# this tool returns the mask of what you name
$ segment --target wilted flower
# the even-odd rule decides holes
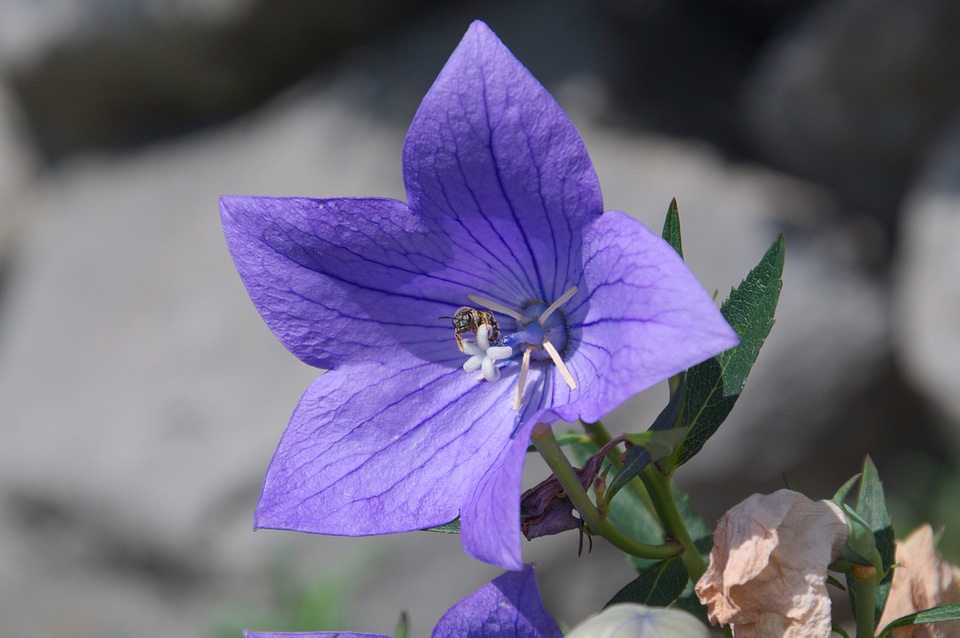
[[[604,212],[597,177],[579,134],[561,108],[483,23],[474,22],[424,99],[410,127],[403,150],[403,174],[408,202],[379,198],[316,199],[221,197],[221,214],[228,245],[253,302],[281,342],[305,363],[329,370],[304,393],[269,467],[255,518],[256,526],[343,535],[394,533],[432,527],[461,517],[463,546],[473,557],[514,570],[521,566],[519,501],[523,458],[536,421],[597,420],[628,397],[738,343],[736,335],[675,252],[641,224],[620,212]]]
[[[880,628],[903,616],[945,604],[960,603],[960,568],[945,561],[935,546],[933,529],[928,525],[924,525],[909,535],[906,540],[897,542],[894,572],[886,606],[879,622]],[[947,622],[905,626],[892,631],[895,638],[945,638],[960,635],[960,620]]]
[[[612,605],[578,625],[565,638],[710,638],[711,634],[707,627],[690,613],[677,609],[648,607],[631,603]]]
[[[488,637],[507,638],[563,638],[563,634],[543,606],[532,567],[528,564],[519,572],[507,572],[457,603],[440,619],[431,634],[432,638],[484,638]],[[389,638],[378,634],[363,634],[344,632],[295,633],[261,633],[245,631],[244,638]]]
[[[556,475],[551,474],[548,478],[522,494],[520,503],[522,515],[521,531],[528,540],[578,528],[581,534],[580,543],[582,552],[583,530],[583,520],[574,515],[574,506]],[[615,446],[624,441],[624,435],[612,439],[603,446],[586,461],[582,468],[573,468],[583,489],[587,490],[598,483],[602,486],[603,479],[597,477],[608,452]]]
[[[802,494],[788,490],[782,490],[770,495],[753,495],[727,512],[717,524],[708,570],[696,585],[696,592],[701,602],[707,606],[711,622],[732,625],[735,637],[829,638],[831,631],[831,604],[826,588],[827,570],[842,548],[848,536],[848,524],[842,510],[830,501],[813,502]]]

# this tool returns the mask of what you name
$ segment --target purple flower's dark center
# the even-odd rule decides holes
[[[494,365],[496,361],[510,359],[517,354],[521,354],[520,371],[514,409],[519,409],[531,361],[552,361],[560,374],[572,391],[578,387],[561,357],[567,348],[569,337],[566,317],[559,308],[573,297],[577,290],[575,285],[550,304],[543,302],[532,302],[518,312],[497,302],[469,294],[470,299],[480,305],[513,318],[517,325],[517,332],[502,335],[494,344],[490,342],[491,333],[486,326],[478,327],[476,340],[463,340],[463,349],[470,357],[463,367],[468,372],[482,371],[482,377],[489,381],[496,381],[500,376],[499,369]]]

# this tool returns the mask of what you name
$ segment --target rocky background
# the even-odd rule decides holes
[[[247,299],[221,239],[216,200],[221,193],[324,196],[373,195],[403,197],[399,153],[406,126],[424,92],[472,19],[483,18],[566,106],[588,142],[610,208],[623,209],[658,229],[671,197],[679,198],[687,260],[708,289],[727,294],[780,232],[786,235],[788,258],[777,323],[733,418],[680,477],[710,520],[754,490],[776,490],[783,471],[811,495],[827,497],[871,452],[890,492],[901,533],[920,516],[948,526],[944,547],[958,546],[960,483],[953,468],[960,452],[960,5],[953,0],[774,0],[515,0],[449,3],[419,0],[0,0],[0,635],[29,637],[236,636],[239,626],[279,630],[322,628],[391,633],[401,610],[409,611],[413,635],[426,635],[442,611],[497,573],[463,556],[458,538],[421,533],[387,538],[338,539],[250,529],[263,470],[299,395],[316,375],[276,344]],[[611,596],[631,572],[602,542],[578,560],[575,534],[527,544],[550,609],[564,622],[575,623]],[[631,400],[608,421],[611,429],[643,428],[666,400],[661,388]]]

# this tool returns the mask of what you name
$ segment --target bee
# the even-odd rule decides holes
[[[469,307],[460,307],[453,317],[439,317],[442,318],[451,318],[455,331],[455,335],[460,351],[464,351],[462,338],[461,335],[465,333],[476,333],[481,326],[489,326],[489,332],[488,336],[491,343],[498,340],[500,335],[498,324],[492,312],[485,310],[477,309]]]

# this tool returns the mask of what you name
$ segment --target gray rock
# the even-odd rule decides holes
[[[960,119],[951,133],[928,159],[904,205],[895,271],[895,341],[898,355],[917,390],[928,398],[951,448],[949,452],[954,459],[960,457],[960,249]]]
[[[922,0],[914,3],[895,0],[843,0],[820,4],[772,42],[761,57],[744,93],[743,118],[762,153],[781,166],[834,187],[846,198],[859,207],[888,218],[894,215],[913,170],[960,102],[960,6],[952,0]]]
[[[132,526],[129,533],[168,540],[180,552],[180,543],[195,544],[199,522],[219,515],[214,501],[226,492],[256,496],[257,480],[291,407],[316,372],[299,365],[271,338],[247,300],[224,247],[217,217],[217,196],[232,192],[283,193],[333,189],[360,191],[359,184],[399,182],[378,179],[377,157],[384,167],[400,142],[330,104],[309,103],[270,118],[278,125],[254,126],[248,135],[215,135],[116,159],[88,158],[47,179],[33,203],[34,231],[23,246],[11,280],[3,332],[4,363],[0,382],[7,433],[21,444],[4,449],[9,458],[3,471],[13,485],[23,482],[59,494],[72,510],[112,502]],[[57,450],[73,453],[57,463],[36,462]],[[236,429],[255,423],[276,423],[276,428]],[[288,407],[272,412],[279,396]],[[155,519],[157,504],[163,503],[163,517]]]
[[[8,0],[0,5],[0,73],[8,78],[29,115],[31,127],[47,152],[55,157],[80,148],[124,146],[191,129],[240,112],[264,100],[345,49],[358,43],[424,4],[419,0],[363,0],[349,3],[326,0],[297,0],[277,3],[266,0],[206,0],[197,3],[180,0],[46,0],[39,2]]]
[[[253,128],[251,136],[218,134],[121,158],[87,158],[46,179],[27,212],[35,222],[11,274],[2,329],[0,384],[4,431],[2,480],[5,498],[19,504],[10,511],[54,510],[87,548],[64,562],[158,564],[189,579],[218,572],[228,563],[233,574],[263,563],[263,552],[243,551],[272,537],[248,533],[259,481],[292,406],[316,372],[296,363],[272,338],[249,303],[224,247],[217,214],[217,195],[230,192],[311,192],[325,176],[349,192],[351,181],[365,183],[372,157],[391,157],[396,147],[367,125],[313,104],[280,118],[286,125]],[[104,623],[94,635],[111,635],[112,602],[90,615]],[[6,620],[19,612],[13,598],[0,613]],[[203,626],[194,615],[196,636]]]

